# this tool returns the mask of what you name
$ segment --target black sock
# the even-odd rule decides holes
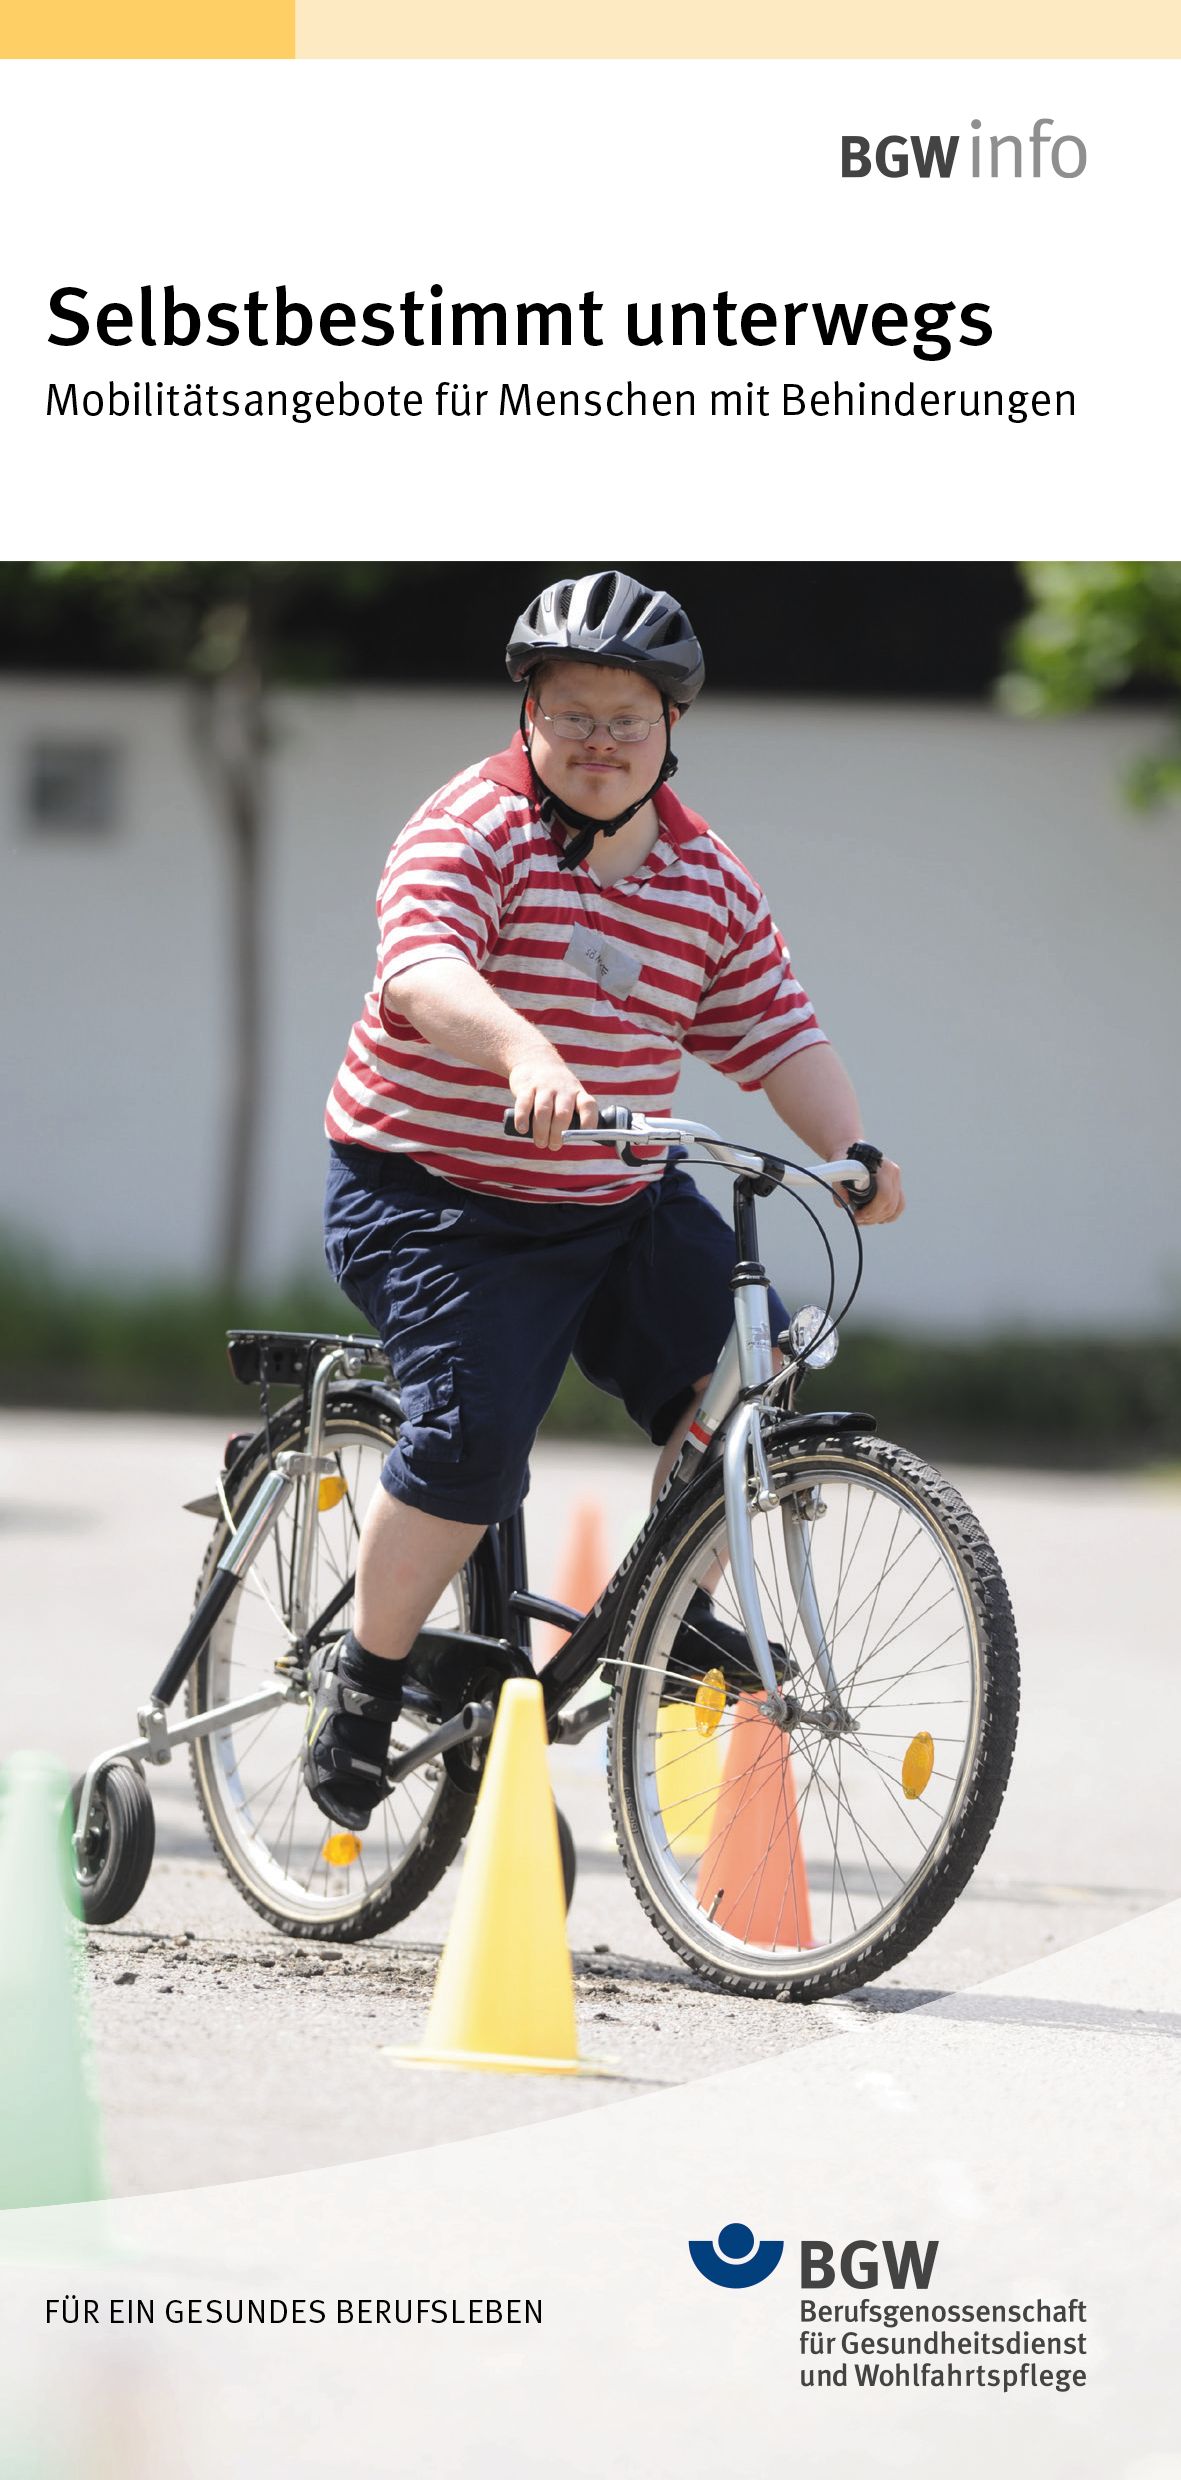
[[[402,1664],[373,1654],[361,1645],[351,1629],[345,1637],[340,1658],[340,1667],[353,1684],[369,1693],[390,1697],[398,1696],[402,1678]]]

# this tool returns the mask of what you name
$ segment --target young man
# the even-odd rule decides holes
[[[400,1663],[434,1604],[487,1528],[522,1503],[533,1437],[571,1354],[590,1378],[618,1396],[660,1449],[655,1488],[666,1478],[732,1322],[733,1235],[675,1159],[625,1165],[612,1150],[562,1143],[570,1125],[594,1126],[602,1101],[667,1113],[686,1049],[754,1089],[817,1157],[839,1158],[865,1142],[853,1086],[819,1026],[759,887],[723,842],[670,792],[672,730],[705,679],[701,649],[679,604],[614,570],[550,586],[519,619],[506,653],[510,678],[524,686],[519,731],[505,751],[468,768],[425,802],[393,845],[378,892],[377,972],[329,1099],[326,1249],[332,1273],[387,1346],[406,1417],[361,1531],[353,1631],[313,1661],[304,1779],[323,1811],[354,1830],[371,1815],[401,1698]],[[883,1159],[862,1222],[892,1221],[904,1207],[898,1166]],[[503,1135],[506,1095],[513,1100],[516,1138]]]

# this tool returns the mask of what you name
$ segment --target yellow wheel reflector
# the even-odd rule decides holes
[[[327,1511],[338,1505],[347,1493],[347,1484],[340,1475],[329,1475],[320,1480],[318,1490],[318,1508],[320,1512]]]
[[[935,1750],[932,1735],[921,1731],[910,1743],[902,1760],[901,1781],[906,1798],[913,1799],[920,1797],[930,1780],[934,1764]]]
[[[721,1669],[713,1668],[705,1674],[696,1694],[694,1709],[697,1733],[704,1738],[710,1738],[716,1730],[725,1710],[726,1696],[724,1677]]]
[[[331,1867],[347,1868],[360,1857],[362,1846],[361,1838],[349,1831],[338,1831],[331,1834],[324,1843],[321,1856]]]

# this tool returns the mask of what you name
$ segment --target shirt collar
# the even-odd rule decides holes
[[[486,759],[480,769],[481,774],[499,787],[527,800],[537,810],[532,772],[522,736],[518,730],[506,749]],[[654,796],[656,812],[662,830],[677,847],[690,840],[702,824],[678,798],[669,783],[659,788]]]

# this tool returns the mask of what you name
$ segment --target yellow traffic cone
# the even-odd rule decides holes
[[[696,1704],[676,1702],[661,1705],[657,1712],[655,1750],[656,1791],[670,1852],[678,1864],[701,1856],[711,1840],[718,1801],[722,1786],[726,1744],[725,1735],[701,1726]]]
[[[535,1681],[513,1679],[501,1692],[485,1773],[471,1829],[453,1918],[437,1976],[424,2045],[414,2050],[394,2049],[387,2053],[410,2063],[553,2074],[597,2072],[578,2057],[571,1962],[566,1937],[564,1888],[553,1799],[549,1779],[543,1693]]]
[[[0,2203],[2,2207],[88,2202],[103,2194],[98,2116],[85,2059],[83,2005],[77,1985],[73,1935],[63,1896],[63,1879],[73,1887],[72,1859],[67,1856],[68,1777],[50,1757],[26,1752],[11,1757],[0,1780]]]

